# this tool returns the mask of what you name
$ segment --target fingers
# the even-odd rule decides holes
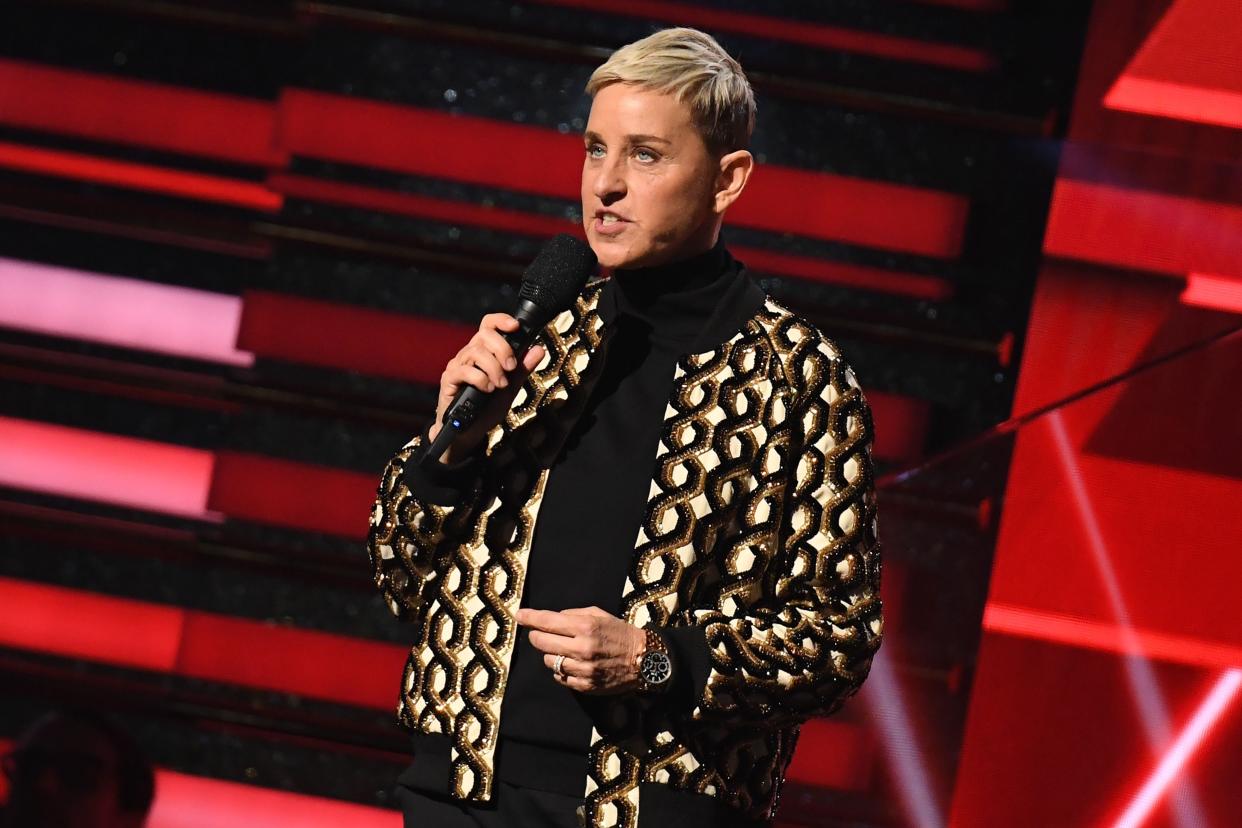
[[[544,654],[544,664],[552,673],[553,677],[558,683],[578,692],[590,692],[602,689],[599,685],[600,671],[596,665],[568,656],[563,660],[560,673],[556,672],[555,665],[558,655]]]
[[[498,388],[508,387],[509,380],[500,359],[493,353],[480,347],[476,346],[467,348],[460,359],[464,364],[466,381],[484,391],[491,392]],[[479,385],[480,378],[484,381],[486,385]]]
[[[546,353],[546,349],[541,345],[535,345],[527,351],[523,358],[523,368],[525,373],[529,373],[534,370],[543,359]]]
[[[593,671],[590,667],[578,659],[566,655],[561,668],[562,672],[568,675],[574,675],[583,676]],[[555,663],[560,654],[545,653],[543,657],[544,664],[555,673]]]
[[[564,654],[582,660],[588,660],[595,657],[596,653],[594,649],[584,646],[582,641],[571,636],[560,635],[533,629],[528,636],[530,643],[537,649],[544,653],[553,655]]]
[[[480,345],[493,355],[506,371],[511,371],[516,368],[517,362],[512,349],[508,342],[494,329],[482,328],[474,337],[474,342]]]
[[[562,612],[534,609],[527,607],[519,608],[514,618],[521,625],[552,633],[571,637],[581,632],[582,628],[581,623],[565,616]]]
[[[514,317],[509,314],[498,312],[488,314],[483,317],[480,323],[480,332],[486,329],[501,330],[507,332],[511,332],[516,331],[520,327],[518,322]]]

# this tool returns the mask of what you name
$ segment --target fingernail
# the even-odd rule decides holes
[[[516,361],[514,357],[511,356],[506,359],[505,366],[507,370],[513,370],[516,366]]]

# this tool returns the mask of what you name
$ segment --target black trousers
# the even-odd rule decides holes
[[[443,794],[396,785],[394,795],[404,814],[404,828],[535,828],[580,828],[576,809],[583,804],[583,798],[515,786],[499,779],[494,782],[493,801],[485,805],[468,805]]]

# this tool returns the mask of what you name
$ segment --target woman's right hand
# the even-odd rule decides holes
[[[489,394],[474,423],[457,437],[440,458],[441,463],[450,463],[456,458],[470,454],[491,428],[502,420],[523,381],[545,356],[545,349],[538,344],[527,351],[519,365],[510,346],[501,334],[516,332],[520,325],[515,318],[506,313],[494,313],[483,316],[478,330],[469,341],[447,365],[441,377],[435,420],[429,431],[429,439],[434,440],[442,427],[443,415],[458,393],[469,384]]]

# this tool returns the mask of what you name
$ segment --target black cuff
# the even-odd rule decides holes
[[[425,447],[431,443],[425,431],[420,447],[411,454],[404,466],[402,479],[408,489],[420,499],[431,504],[448,507],[460,505],[478,485],[486,452],[482,443],[467,457],[447,464],[437,461],[423,465],[421,461]]]
[[[673,663],[673,681],[666,697],[670,712],[679,713],[689,713],[698,705],[704,691],[711,668],[711,659],[704,628],[697,625],[662,627],[661,631],[668,645]]]

